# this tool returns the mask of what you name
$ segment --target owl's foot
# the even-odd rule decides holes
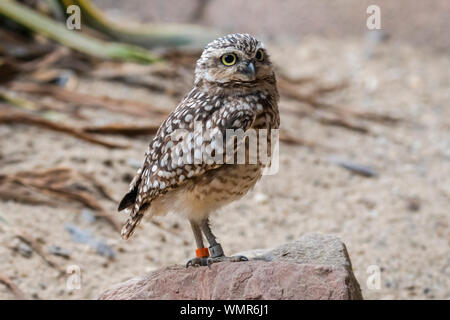
[[[188,268],[190,266],[196,267],[201,266],[208,266],[208,262],[207,260],[210,255],[209,252],[208,248],[199,248],[195,250],[196,256],[196,257],[192,259],[189,260],[186,264],[186,268]]]
[[[215,263],[228,261],[231,262],[237,262],[248,261],[247,257],[241,255],[233,256],[225,256],[225,255],[220,244],[216,242],[216,244],[207,248],[200,248],[196,250],[196,257],[188,261],[186,265],[186,268],[190,266],[196,267],[201,266],[206,266],[210,267],[211,264]]]
[[[191,259],[186,263],[186,268],[188,268],[190,266],[194,267],[205,266],[209,266],[208,260],[211,258],[205,257],[196,257]]]
[[[235,256],[225,256],[225,255],[221,246],[220,243],[216,243],[216,244],[209,247],[209,251],[211,256],[208,260],[208,266],[212,264],[213,263],[229,261],[230,262],[237,262],[248,261],[248,258],[244,256],[239,255]]]
[[[227,262],[225,261],[232,262],[240,262],[249,261],[249,259],[247,257],[239,255],[235,256],[224,256],[214,257],[208,258],[208,266],[209,266],[214,263],[223,262]]]
[[[190,267],[191,266],[193,267],[206,266],[210,267],[213,263],[224,262],[228,261],[231,262],[239,262],[248,261],[248,257],[237,255],[239,256],[230,256],[208,257],[196,257],[189,260],[186,264],[186,268]]]

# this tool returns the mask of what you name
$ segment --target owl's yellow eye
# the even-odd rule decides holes
[[[262,49],[258,49],[255,56],[256,60],[261,61],[265,60],[264,59],[264,53]]]
[[[224,65],[228,66],[231,66],[235,64],[237,60],[237,56],[233,53],[227,53],[229,54],[225,54],[221,57],[221,61]]]

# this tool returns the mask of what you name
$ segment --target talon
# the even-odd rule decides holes
[[[229,256],[231,257],[225,256],[221,256],[219,257],[209,258],[208,265],[209,266],[213,263],[229,261],[230,262],[240,262],[249,261],[249,259],[247,257],[243,256]]]
[[[239,262],[248,261],[250,260],[247,257],[243,256],[238,255],[240,256],[233,256],[229,257],[231,262]]]
[[[188,266],[196,267],[203,266],[207,266],[208,264],[208,258],[202,257],[203,258],[196,257],[191,259],[186,263],[186,268],[190,267]]]

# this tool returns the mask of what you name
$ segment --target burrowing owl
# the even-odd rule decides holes
[[[196,125],[206,132],[225,137],[227,129],[247,131],[265,129],[269,131],[279,128],[278,95],[275,76],[269,57],[262,43],[248,34],[232,34],[215,40],[207,45],[196,65],[194,86],[177,107],[161,125],[149,147],[143,164],[130,184],[130,190],[124,197],[119,206],[119,211],[129,208],[130,216],[121,233],[123,239],[129,239],[147,210],[151,216],[175,212],[182,213],[190,222],[197,243],[196,258],[189,260],[188,265],[208,265],[212,262],[227,260],[234,261],[246,260],[245,256],[226,257],[220,245],[211,231],[208,218],[211,212],[245,195],[261,177],[264,164],[259,161],[248,163],[248,151],[245,157],[247,162],[230,164],[229,161],[202,161],[201,152],[208,152],[217,159],[225,159],[227,143],[222,144],[221,155],[216,154],[217,140],[205,138],[205,134],[194,134]],[[181,131],[186,133],[182,139],[176,138],[174,133]],[[203,233],[210,244],[209,248],[204,248]],[[232,147],[236,155],[237,142],[233,139]],[[270,146],[272,135],[268,134],[267,142]],[[243,144],[248,147],[248,140]]]

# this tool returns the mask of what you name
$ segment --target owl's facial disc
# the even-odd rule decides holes
[[[268,70],[266,65],[268,62],[262,59],[263,52],[260,48],[257,55],[256,52],[246,53],[232,49],[225,49],[223,50],[219,50],[210,56],[208,58],[205,64],[208,67],[202,73],[203,77],[210,82],[217,82],[224,83],[237,81],[240,82],[253,82],[266,76]]]
[[[214,83],[231,83],[235,82],[240,83],[252,83],[269,80],[273,78],[273,69],[268,55],[261,42],[247,34],[232,34],[215,40],[206,46],[200,58],[197,62],[197,67],[195,73],[195,82],[199,83],[203,81]]]

